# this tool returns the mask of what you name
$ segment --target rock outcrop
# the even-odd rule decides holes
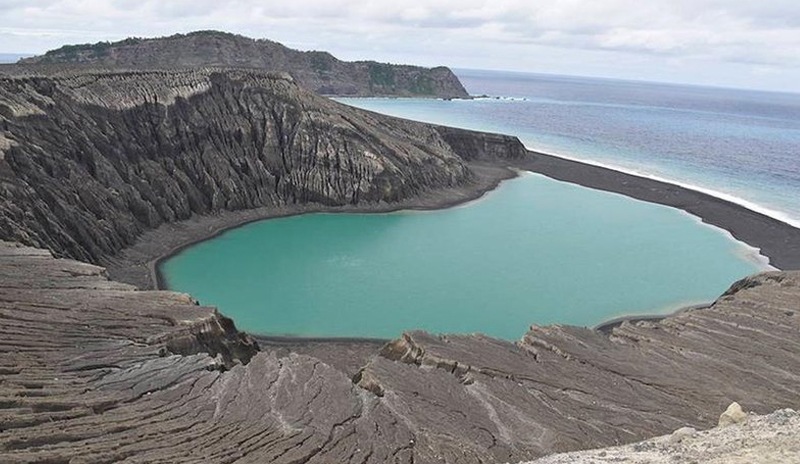
[[[750,278],[707,309],[682,313],[659,322],[624,323],[607,334],[571,327],[535,328],[518,344],[476,336],[435,336],[411,333],[383,347],[352,380],[337,364],[265,346],[261,349],[212,309],[195,305],[187,295],[161,291],[140,291],[105,278],[102,268],[52,256],[47,252],[0,241],[0,453],[0,463],[118,462],[437,463],[512,462],[561,452],[633,442],[684,427],[706,428],[715,425],[720,410],[735,399],[748,410],[763,413],[800,402],[800,340],[800,273],[770,273]]]
[[[683,312],[658,322],[624,323],[606,335],[593,330],[566,326],[533,327],[520,343],[510,343],[479,336],[436,336],[412,332],[389,344],[362,371],[358,379],[368,391],[377,392],[411,417],[423,410],[418,428],[443,433],[451,429],[483,446],[470,447],[475,460],[506,462],[525,454],[540,456],[554,452],[632,442],[687,426],[706,428],[717,424],[719,411],[736,399],[749,409],[762,413],[800,402],[800,389],[794,383],[800,380],[800,361],[795,354],[800,348],[797,332],[800,326],[800,273],[770,273],[751,278],[707,309]]]
[[[132,244],[142,232],[162,224],[221,211],[310,203],[328,206],[398,202],[432,190],[469,185],[474,179],[468,159],[525,156],[524,148],[515,138],[448,129],[392,118],[348,107],[303,90],[286,74],[213,68],[182,71],[98,71],[35,73],[24,67],[0,68],[0,238],[49,249],[61,255],[94,262]]]
[[[733,402],[728,407],[720,416],[718,423],[718,427],[724,427],[729,425],[741,423],[747,419],[747,415],[743,410],[738,402]]]
[[[711,429],[706,431],[681,434],[675,433],[626,446],[555,455],[528,463],[531,464],[598,464],[613,463],[646,464],[700,463],[709,464],[792,464],[800,462],[800,415],[794,409],[782,409],[767,415],[759,415],[750,416],[745,424],[734,427]]]
[[[255,40],[238,35],[214,31],[200,31],[188,34],[179,34],[164,38],[146,39],[131,38],[115,43],[102,42],[94,44],[68,45],[39,56],[22,59],[21,64],[76,64],[131,69],[152,69],[193,68],[215,66],[261,69],[276,72],[288,72],[304,87],[317,93],[344,96],[414,96],[448,98],[466,98],[468,94],[456,76],[446,67],[429,68],[381,63],[372,61],[344,62],[323,51],[300,52],[268,40]]]

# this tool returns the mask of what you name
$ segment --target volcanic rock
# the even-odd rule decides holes
[[[59,255],[95,262],[133,244],[144,231],[194,216],[264,207],[316,204],[330,207],[359,204],[391,204],[432,191],[471,185],[476,177],[467,162],[501,157],[512,158],[526,153],[516,138],[449,129],[385,116],[348,107],[303,90],[286,74],[224,69],[202,69],[183,71],[94,71],[34,74],[24,67],[1,68],[0,74],[0,238],[52,250]]]
[[[739,403],[733,401],[728,407],[720,416],[718,423],[718,426],[722,427],[743,422],[747,419],[747,415],[742,409]]]
[[[221,462],[464,463],[520,461],[560,452],[630,443],[690,425],[699,429],[715,425],[717,412],[734,398],[746,398],[746,408],[763,414],[800,401],[799,318],[786,312],[800,313],[800,273],[773,273],[753,277],[708,308],[681,313],[658,322],[623,323],[608,334],[564,325],[532,329],[521,342],[511,343],[480,336],[435,336],[418,332],[406,334],[371,357],[356,378],[315,357],[259,346],[213,309],[199,306],[180,293],[141,290],[106,279],[103,268],[67,259],[55,259],[46,251],[0,242],[0,450],[0,462]]]
[[[528,464],[596,464],[613,463],[648,464],[697,463],[720,464],[792,464],[800,462],[800,418],[794,410],[784,409],[762,416],[755,416],[739,427],[718,428],[696,433],[679,442],[672,441],[672,436],[656,438],[626,446],[549,456]]]

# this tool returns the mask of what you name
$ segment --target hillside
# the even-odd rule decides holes
[[[469,97],[456,76],[446,67],[429,68],[381,63],[372,61],[344,62],[323,51],[298,51],[269,40],[256,40],[238,35],[213,31],[201,31],[188,34],[179,34],[164,38],[144,39],[133,38],[113,43],[101,42],[95,44],[69,45],[50,51],[43,55],[20,60],[20,64],[76,64],[131,69],[166,69],[217,66],[253,68],[276,72],[288,72],[302,86],[319,94],[345,96],[412,96],[450,98]]]
[[[518,344],[475,335],[437,336],[409,333],[367,356],[357,376],[347,370],[348,351],[324,346],[318,353],[303,354],[253,342],[212,308],[198,306],[188,295],[159,291],[136,291],[133,287],[106,279],[102,268],[65,259],[53,259],[47,252],[0,241],[0,463],[128,462],[213,463],[464,463],[515,462],[561,452],[630,443],[688,426],[703,429],[716,425],[719,414],[731,401],[739,401],[746,410],[764,414],[799,402],[800,273],[769,273],[738,283],[711,308],[682,313],[658,322],[626,323],[606,334],[574,327],[534,327]]]
[[[273,74],[257,70],[206,69],[179,71],[87,71],[48,75],[29,74],[26,67],[0,68],[0,238],[50,249],[63,256],[95,262],[132,244],[143,231],[168,223],[222,211],[301,204],[332,206],[396,203],[431,191],[470,185],[474,178],[468,159],[480,156],[524,156],[525,150],[515,138],[440,129],[430,125],[392,118],[351,108],[302,89],[287,74]]]
[[[800,462],[800,414],[789,408],[776,411],[767,415],[750,415],[740,424],[717,427],[709,430],[697,431],[691,428],[682,428],[668,435],[624,446],[553,455],[527,464],[609,464],[613,463],[648,464],[700,463],[709,464],[795,464]]]

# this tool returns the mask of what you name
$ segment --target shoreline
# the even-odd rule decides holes
[[[416,204],[415,200],[408,200],[395,204],[350,205],[337,207],[328,207],[321,205],[293,205],[273,212],[268,211],[262,216],[247,219],[216,230],[208,236],[201,237],[176,247],[167,254],[160,256],[148,263],[148,269],[156,290],[169,290],[166,280],[161,269],[162,263],[180,253],[184,250],[199,243],[215,238],[227,232],[262,220],[283,218],[306,214],[320,213],[331,214],[385,214],[403,211],[433,211],[462,206],[480,199],[493,191],[504,181],[517,177],[519,172],[508,168],[503,168],[508,174],[504,176],[498,172],[498,177],[488,178],[479,174],[479,187],[467,191],[465,195],[440,199],[434,198],[438,192],[429,192],[422,198],[420,203]],[[260,338],[268,338],[275,341],[282,338],[291,340],[293,337],[282,337],[278,335],[259,334]],[[343,337],[343,339],[357,339],[363,341],[369,341],[378,339],[354,337]],[[329,340],[329,337],[310,337],[309,340]],[[485,166],[476,165],[469,167],[481,169]],[[458,192],[462,189],[447,189]],[[305,337],[294,337],[296,341]]]
[[[123,250],[115,256],[103,259],[100,264],[105,267],[113,279],[134,285],[143,290],[170,290],[159,267],[163,262],[196,244],[217,237],[226,232],[261,220],[281,218],[310,213],[345,214],[384,214],[402,211],[432,211],[460,206],[476,201],[497,188],[501,182],[515,178],[519,173],[511,166],[473,162],[468,164],[475,175],[475,181],[467,185],[436,191],[425,192],[421,197],[390,204],[384,203],[357,205],[329,206],[318,204],[276,205],[246,210],[220,212],[212,215],[195,217],[175,223],[164,224],[157,229],[146,231],[135,244]]]
[[[785,270],[800,269],[800,230],[782,221],[739,204],[679,185],[554,155],[528,150],[528,157],[503,164],[470,163],[477,180],[471,185],[439,191],[428,192],[421,197],[394,204],[353,205],[334,207],[314,204],[298,205],[284,205],[199,217],[178,223],[168,224],[144,234],[136,244],[104,263],[113,277],[146,289],[169,290],[168,285],[160,269],[163,262],[191,246],[256,221],[310,213],[388,213],[406,210],[428,211],[460,206],[479,199],[499,186],[501,182],[515,177],[527,171],[584,187],[623,195],[635,199],[678,209],[695,217],[705,224],[716,227],[769,260],[768,265]],[[593,326],[595,330],[609,330],[625,321],[638,320],[657,320],[673,314],[712,304],[708,303],[679,309],[669,314],[620,316]],[[344,338],[338,342],[326,337],[309,340],[298,337],[269,336],[261,334],[259,338],[294,346],[298,343],[339,343],[346,339],[352,344],[357,340]],[[140,268],[145,264],[147,277],[143,279],[140,270],[138,279],[133,278],[133,268]]]
[[[602,322],[590,328],[608,335],[612,330],[625,322],[629,322],[633,323],[643,321],[648,321],[657,322],[669,317],[695,310],[710,308],[715,302],[710,302],[684,306],[665,314],[644,314],[638,315],[634,314],[618,316]]]
[[[800,220],[791,217],[787,214],[732,194],[699,185],[689,183],[639,171],[621,166],[590,160],[584,159],[566,154],[548,151],[548,153],[541,152],[534,148],[525,146],[526,150],[530,152],[606,169],[641,178],[672,185],[685,189],[704,194],[734,204],[784,223],[795,228],[800,228]]]
[[[619,194],[635,199],[678,209],[699,219],[705,224],[714,226],[728,233],[736,240],[758,250],[761,255],[769,259],[769,265],[780,270],[800,270],[800,230],[792,225],[734,202],[676,184],[628,173],[610,168],[534,151],[529,151],[531,158],[515,163],[513,167],[544,175],[556,180],[572,183],[585,187]]]

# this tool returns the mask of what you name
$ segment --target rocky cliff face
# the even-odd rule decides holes
[[[458,150],[465,150],[464,142],[449,144],[459,137],[433,126],[391,118],[347,107],[301,89],[285,74],[219,69],[182,71],[92,72],[39,75],[20,68],[6,68],[0,79],[0,238],[46,248],[71,257],[94,262],[131,244],[145,230],[170,222],[223,210],[239,210],[275,205],[315,203],[328,206],[400,201],[430,190],[469,184],[473,174]],[[524,150],[516,139],[456,131],[464,139],[487,137],[511,150],[501,156],[523,156]],[[464,157],[495,157],[498,151],[493,151]]]
[[[719,299],[711,308],[683,313],[658,322],[624,323],[607,334],[571,327],[534,328],[517,344],[476,336],[432,336],[422,333],[406,334],[371,357],[353,380],[333,362],[265,347],[261,351],[210,308],[198,306],[185,294],[140,291],[106,279],[102,268],[52,256],[47,252],[0,241],[0,450],[0,463],[132,462],[413,463],[453,463],[514,462],[558,452],[629,443],[685,427],[707,428],[716,424],[721,410],[734,399],[748,410],[765,413],[800,402],[800,341],[800,273],[769,273],[749,279]]]
[[[303,87],[322,94],[357,96],[415,96],[449,98],[463,98],[469,96],[456,76],[446,67],[427,68],[379,63],[371,61],[343,62],[325,51],[300,52],[268,40],[255,40],[237,35],[212,31],[202,31],[184,35],[180,34],[165,38],[149,39],[129,39],[118,42],[67,46],[48,52],[44,55],[20,60],[25,64],[61,64],[68,63],[131,69],[170,69],[178,67],[192,68],[214,66],[253,68],[290,73]]]

